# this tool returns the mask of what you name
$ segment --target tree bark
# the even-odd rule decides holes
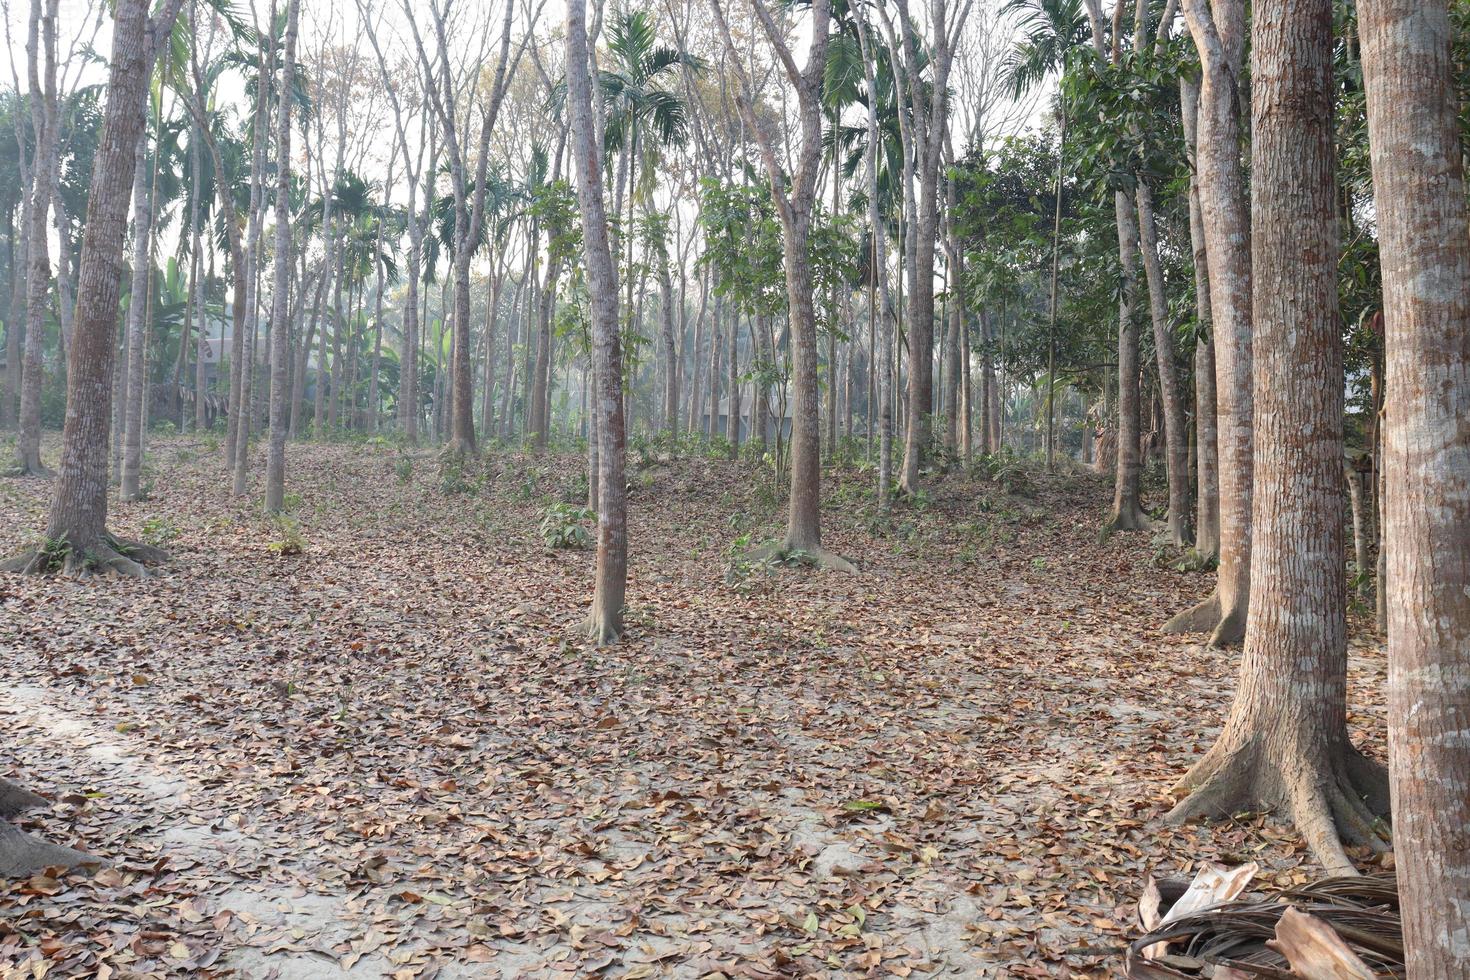
[[[1164,627],[1170,631],[1209,633],[1211,646],[1228,646],[1243,640],[1250,594],[1253,488],[1254,438],[1252,310],[1246,299],[1252,295],[1251,223],[1246,207],[1244,174],[1240,156],[1243,59],[1246,20],[1243,0],[1183,0],[1182,6],[1202,63],[1197,149],[1198,187],[1206,251],[1215,363],[1220,536],[1217,585],[1213,594],[1198,606],[1180,613]]]
[[[1159,256],[1152,190],[1146,182],[1140,180],[1137,191],[1141,251],[1150,300],[1150,311],[1164,420],[1169,503],[1167,530],[1170,543],[1176,547],[1187,547],[1190,542],[1190,465],[1183,390],[1180,383],[1168,313],[1162,267]]]
[[[75,333],[68,364],[68,394],[59,474],[55,484],[46,534],[49,548],[13,560],[0,567],[42,573],[54,570],[57,548],[64,548],[63,571],[82,572],[102,567],[138,577],[146,573],[137,560],[163,557],[153,549],[122,545],[132,558],[118,550],[121,543],[107,532],[107,463],[116,316],[119,304],[119,276],[137,144],[144,126],[144,102],[153,63],[177,16],[182,0],[167,0],[150,19],[146,0],[118,0],[114,8],[113,35],[104,119],[94,159],[79,274]]]
[[[675,342],[675,315],[672,279],[668,269],[664,268],[660,274],[661,332],[663,362],[665,366],[663,400],[663,425],[671,437],[679,432],[679,363]]]
[[[617,285],[609,241],[601,165],[601,150],[596,141],[592,116],[588,47],[585,28],[585,0],[569,0],[567,7],[567,79],[572,141],[582,222],[586,270],[591,301],[595,387],[593,405],[600,448],[598,462],[599,494],[596,590],[586,629],[597,644],[614,642],[622,633],[627,570],[627,549],[622,374],[617,303]]]
[[[1451,30],[1446,0],[1363,0],[1358,9],[1384,288],[1386,341],[1385,515],[1388,570],[1394,588],[1388,599],[1389,735],[1395,853],[1409,978],[1444,980],[1462,976],[1470,957],[1470,718],[1470,471],[1470,436],[1463,421],[1470,416],[1470,247]]]
[[[1356,873],[1339,840],[1384,847],[1375,823],[1387,805],[1387,780],[1380,766],[1358,753],[1349,740],[1346,723],[1346,641],[1342,482],[1343,428],[1342,348],[1336,289],[1337,242],[1334,163],[1331,0],[1269,0],[1254,5],[1252,210],[1257,427],[1250,614],[1236,698],[1219,739],[1179,785],[1191,793],[1170,814],[1175,819],[1261,809],[1282,812],[1294,821],[1317,859],[1332,873]]]
[[[130,301],[128,310],[126,340],[127,364],[123,408],[124,437],[120,497],[127,502],[140,498],[143,406],[147,386],[146,341],[148,298],[151,286],[152,246],[152,190],[145,132],[137,147],[134,195],[134,242]]]
[[[41,0],[32,0],[28,44],[32,123],[36,136],[29,215],[30,226],[27,262],[27,319],[21,381],[16,465],[20,475],[50,476],[40,456],[41,421],[40,408],[43,374],[42,347],[50,276],[47,223],[57,174],[56,129],[59,124],[57,89],[56,28],[59,0],[48,0],[43,14]]]
[[[1125,193],[1119,190],[1115,195],[1115,218],[1123,283],[1119,303],[1118,351],[1118,436],[1116,449],[1115,490],[1112,511],[1106,526],[1111,531],[1146,530],[1152,525],[1141,505],[1140,484],[1142,465],[1140,440],[1141,432],[1140,376],[1138,329],[1134,315],[1137,293],[1138,231],[1134,220],[1133,205]]]
[[[271,515],[283,510],[286,465],[285,452],[288,425],[289,363],[289,293],[291,242],[290,220],[291,130],[291,98],[299,6],[300,0],[287,0],[287,20],[281,71],[277,125],[277,180],[275,210],[275,233],[271,323],[269,425],[264,510]]]
[[[1196,309],[1199,328],[1196,341],[1194,366],[1196,457],[1196,520],[1194,550],[1197,555],[1207,558],[1218,557],[1220,528],[1219,522],[1218,438],[1212,304],[1210,300],[1207,251],[1200,197],[1198,166],[1198,112],[1200,92],[1197,79],[1181,79],[1180,88],[1186,146],[1193,168],[1188,190],[1189,221],[1196,291]]]

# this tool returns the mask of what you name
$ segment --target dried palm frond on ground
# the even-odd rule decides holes
[[[1327,879],[1281,893],[1273,899],[1255,901],[1227,900],[1202,908],[1197,905],[1171,917],[1172,910],[1201,892],[1200,881],[1209,876],[1240,893],[1254,869],[1250,866],[1230,872],[1209,866],[1187,891],[1182,881],[1150,882],[1139,909],[1147,934],[1130,944],[1127,956],[1128,977],[1140,980],[1187,977],[1210,977],[1228,980],[1251,978],[1304,978],[1308,980],[1348,980],[1379,977],[1396,978],[1406,975],[1396,881],[1391,873]]]

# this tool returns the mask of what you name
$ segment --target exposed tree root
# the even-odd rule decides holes
[[[443,448],[440,454],[440,463],[461,463],[478,455],[477,446],[471,441],[461,438],[452,438]]]
[[[14,817],[28,810],[46,805],[47,801],[42,797],[6,779],[0,778],[0,819]]]
[[[768,542],[751,550],[750,557],[756,561],[779,563],[806,564],[812,567],[843,572],[849,574],[859,574],[859,569],[854,564],[842,557],[819,546],[800,546],[783,540]]]
[[[99,857],[45,841],[20,830],[7,821],[23,812],[46,805],[46,800],[8,780],[0,778],[0,878],[11,878],[29,875],[49,867],[77,867],[82,865],[103,863]]]
[[[1135,506],[1130,509],[1116,511],[1112,513],[1102,529],[1103,536],[1107,537],[1113,533],[1131,531],[1153,531],[1154,523],[1142,509]]]
[[[1220,620],[1220,601],[1218,591],[1214,591],[1206,599],[1194,606],[1178,613],[1165,623],[1161,631],[1167,634],[1211,632]]]
[[[23,459],[17,459],[15,465],[3,474],[8,477],[19,478],[31,478],[50,479],[54,477],[54,472],[45,466],[38,453]]]
[[[1277,745],[1277,740],[1262,737],[1226,748],[1220,743],[1200,760],[1174,789],[1187,794],[1167,815],[1168,822],[1179,825],[1195,818],[1227,818],[1242,812],[1274,812],[1290,820],[1300,832],[1314,856],[1331,874],[1358,874],[1357,866],[1344,850],[1344,844],[1368,847],[1379,853],[1388,849],[1388,834],[1383,822],[1387,799],[1387,770],[1349,745],[1337,750],[1311,750],[1299,741],[1289,749]]]
[[[1247,609],[1242,603],[1223,614],[1206,644],[1211,647],[1222,648],[1238,646],[1244,642],[1247,618]]]
[[[589,616],[584,625],[584,632],[594,645],[600,647],[611,645],[617,642],[621,637],[624,630],[620,617],[615,617],[595,612]]]
[[[1244,609],[1237,607],[1223,614],[1218,591],[1214,591],[1202,602],[1175,615],[1161,628],[1164,634],[1209,633],[1207,645],[1216,648],[1225,648],[1239,645],[1244,640],[1246,617]]]
[[[170,560],[166,551],[142,543],[105,534],[90,547],[82,549],[50,543],[40,548],[0,562],[0,571],[38,575],[60,574],[71,577],[81,577],[101,573],[111,573],[141,579],[151,577],[145,564],[159,564]]]
[[[105,862],[96,856],[48,842],[20,830],[5,820],[0,820],[0,878],[15,878],[30,875],[47,868],[56,867],[71,868],[87,865],[99,865]]]

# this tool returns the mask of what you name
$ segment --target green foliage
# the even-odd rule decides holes
[[[1004,493],[1014,496],[1031,496],[1034,492],[1034,485],[1024,459],[1008,448],[995,453],[979,455],[976,459],[976,466],[984,477],[998,485]]]
[[[180,531],[170,518],[155,516],[144,520],[141,526],[143,541],[147,544],[157,547],[163,547],[179,536]]]
[[[305,553],[306,541],[298,521],[294,518],[287,515],[276,515],[269,520],[275,536],[267,543],[267,550],[275,557],[297,556]]]
[[[411,482],[414,469],[414,460],[407,455],[398,457],[394,464],[394,471],[400,484],[407,484]]]
[[[587,508],[561,502],[554,502],[544,510],[540,526],[540,532],[546,547],[564,549],[579,549],[588,547],[593,541],[583,523],[596,519],[595,513]]]
[[[478,492],[479,485],[466,471],[464,462],[456,457],[446,460],[441,469],[440,489],[442,493],[448,496],[464,495],[473,496]]]

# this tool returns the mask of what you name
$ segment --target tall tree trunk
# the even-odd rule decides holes
[[[692,360],[693,374],[691,381],[688,402],[688,420],[687,431],[692,434],[702,432],[701,424],[702,388],[704,369],[704,343],[706,314],[710,290],[710,272],[707,266],[701,290],[699,311],[695,318]]]
[[[147,151],[148,138],[145,131],[137,146],[134,203],[134,251],[131,275],[131,298],[128,311],[126,340],[127,364],[123,414],[124,437],[120,496],[124,501],[139,499],[142,448],[143,403],[147,395],[146,334],[152,260],[152,186]]]
[[[30,238],[30,194],[21,194],[20,222],[13,222],[13,238],[20,242],[12,247],[12,274],[9,316],[7,322],[7,339],[5,385],[3,396],[0,400],[0,427],[12,427],[18,423],[23,354],[22,350],[23,324],[27,317],[27,293],[28,245]],[[22,139],[17,136],[17,146],[22,145]]]
[[[48,0],[43,14],[41,0],[32,0],[28,45],[33,129],[36,134],[35,155],[32,174],[27,280],[27,321],[22,369],[16,461],[19,474],[50,475],[40,456],[41,423],[40,408],[43,374],[42,347],[44,333],[46,301],[50,280],[47,224],[56,176],[56,129],[59,124],[57,95],[56,24],[59,0]]]
[[[203,432],[213,424],[212,399],[208,384],[207,371],[207,355],[210,343],[208,332],[208,287],[215,277],[215,250],[211,244],[209,251],[209,262],[196,296],[197,303],[196,314],[198,321],[198,347],[195,360],[195,432]],[[221,337],[219,351],[223,353],[223,339]],[[207,240],[201,235],[201,242]],[[217,357],[216,364],[221,363]]]
[[[1241,106],[1246,101],[1238,86],[1242,73],[1246,21],[1244,0],[1183,0],[1183,8],[1202,63],[1197,149],[1197,182],[1205,238],[1215,373],[1220,532],[1217,583],[1214,593],[1198,606],[1179,613],[1165,630],[1209,632],[1211,645],[1224,646],[1240,642],[1244,637],[1250,593],[1253,490],[1254,438],[1252,309],[1246,299],[1252,295],[1251,225],[1246,206],[1244,174],[1241,159]]]
[[[1124,192],[1115,192],[1115,217],[1123,282],[1119,305],[1118,350],[1118,418],[1114,501],[1107,527],[1113,531],[1149,529],[1151,523],[1141,507],[1140,485],[1142,466],[1140,439],[1141,431],[1140,380],[1138,330],[1134,315],[1137,292],[1138,231],[1134,219],[1133,204]]]
[[[473,418],[473,378],[470,335],[470,263],[472,252],[471,240],[467,236],[458,242],[455,258],[453,301],[454,305],[450,379],[450,439],[445,451],[451,455],[475,455],[477,447]]]
[[[107,530],[107,460],[116,317],[120,298],[120,269],[135,162],[136,147],[144,126],[144,102],[154,60],[178,13],[182,0],[168,0],[150,20],[146,0],[118,0],[114,8],[113,36],[103,124],[94,158],[78,283],[76,331],[69,358],[67,408],[62,440],[61,465],[54,488],[45,538],[65,548],[63,570],[78,573],[100,567],[139,577],[146,573],[137,560],[161,559],[163,553],[140,545],[126,545],[127,556]],[[53,570],[58,553],[50,548],[4,563],[3,568],[43,573]]]
[[[1218,439],[1212,305],[1210,299],[1208,261],[1198,175],[1198,113],[1200,93],[1197,79],[1185,78],[1180,84],[1186,146],[1193,168],[1188,190],[1189,220],[1196,291],[1196,307],[1199,329],[1196,341],[1194,366],[1196,454],[1196,521],[1194,549],[1197,555],[1208,558],[1218,557],[1220,531],[1218,461]]]
[[[663,401],[664,427],[672,437],[679,431],[679,363],[675,343],[675,314],[671,274],[665,267],[660,277],[661,323],[661,337],[663,349],[663,362],[665,366]]]
[[[720,329],[724,310],[724,298],[717,295],[714,306],[714,312],[711,327],[711,346],[709,376],[710,384],[705,432],[706,439],[713,441],[719,430],[718,422],[719,416],[723,336]]]
[[[1057,334],[1060,244],[1063,201],[1063,169],[1065,156],[1066,122],[1065,110],[1061,110],[1059,129],[1058,155],[1054,189],[1054,203],[1047,345],[1047,364],[1048,388],[1046,404],[1047,420],[1046,445],[1046,463],[1048,470],[1054,469],[1055,445],[1055,391],[1056,387],[1055,368]]]
[[[729,318],[728,348],[729,352],[728,368],[726,438],[730,445],[729,451],[732,458],[738,457],[741,435],[740,423],[742,410],[742,405],[738,351],[738,329],[741,315],[736,311]]]
[[[1443,980],[1463,976],[1470,954],[1470,721],[1470,459],[1470,280],[1470,248],[1451,29],[1446,0],[1361,0],[1359,14],[1376,206],[1383,270],[1386,337],[1386,540],[1392,593],[1388,599],[1389,735],[1395,855],[1409,976],[1415,980]]]
[[[603,192],[601,153],[593,130],[588,53],[585,29],[585,0],[569,0],[567,18],[567,76],[572,142],[582,220],[586,269],[591,300],[595,386],[594,408],[600,445],[596,589],[587,627],[590,637],[598,644],[613,642],[621,635],[627,570],[627,541],[624,454],[622,371],[617,303],[617,282],[611,254]]]
[[[420,280],[422,273],[422,240],[421,219],[414,213],[409,220],[409,244],[406,287],[403,313],[404,317],[400,372],[399,418],[405,441],[411,446],[418,444],[420,407],[418,356],[421,326],[419,315]]]
[[[877,114],[879,95],[875,64],[868,31],[865,27],[858,32],[864,63],[865,81],[868,97],[866,101],[867,150],[865,154],[869,229],[872,250],[870,274],[876,281],[880,324],[876,351],[871,355],[878,372],[876,395],[878,404],[879,452],[877,483],[877,502],[880,511],[886,512],[891,502],[894,422],[893,415],[893,366],[894,350],[893,327],[893,305],[888,282],[887,230],[880,208],[877,157],[879,150],[879,130]]]
[[[278,513],[284,508],[285,448],[288,427],[289,299],[291,256],[290,209],[291,143],[291,98],[299,4],[301,0],[287,0],[287,20],[279,90],[281,94],[277,111],[277,179],[275,213],[274,269],[272,291],[270,363],[269,426],[264,509],[268,513]]]
[[[1235,700],[1218,741],[1179,784],[1191,793],[1170,814],[1175,820],[1259,809],[1281,811],[1293,820],[1318,860],[1333,873],[1355,873],[1338,834],[1353,842],[1383,846],[1373,825],[1388,804],[1386,774],[1351,745],[1346,726],[1346,642],[1342,481],[1343,429],[1342,347],[1337,304],[1331,0],[1258,0],[1254,8],[1252,205],[1257,431],[1250,612]]]
[[[1188,437],[1185,419],[1185,401],[1176,361],[1162,267],[1159,257],[1158,241],[1151,186],[1140,180],[1137,190],[1141,251],[1150,300],[1150,307],[1164,427],[1169,506],[1166,528],[1170,543],[1177,547],[1187,547],[1190,541],[1190,493]]]

